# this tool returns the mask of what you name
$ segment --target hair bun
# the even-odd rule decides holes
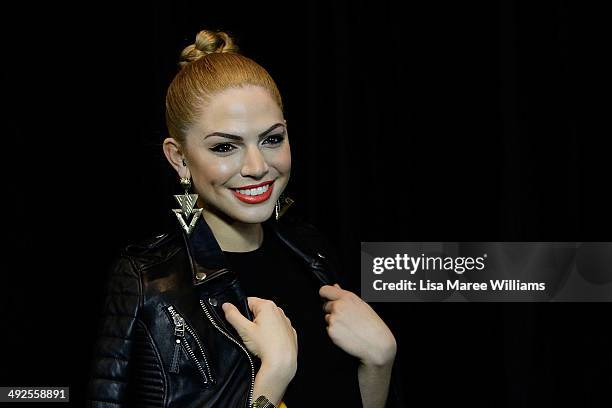
[[[180,56],[179,65],[181,68],[209,54],[214,53],[238,52],[238,48],[234,43],[233,39],[226,33],[221,31],[201,30],[196,36],[195,43],[184,48]]]

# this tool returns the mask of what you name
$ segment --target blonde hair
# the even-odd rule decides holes
[[[181,53],[179,63],[180,69],[171,83],[166,94],[166,123],[170,136],[183,144],[185,140],[186,131],[213,95],[228,88],[238,88],[247,85],[260,86],[269,91],[281,110],[283,110],[282,100],[276,84],[266,70],[254,61],[238,53],[239,51],[232,38],[226,32],[203,30],[197,34],[195,43],[185,47]]]

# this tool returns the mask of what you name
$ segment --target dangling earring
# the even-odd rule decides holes
[[[173,209],[174,212],[181,226],[188,236],[192,232],[194,227],[199,219],[203,209],[199,208],[194,208],[197,202],[198,196],[197,194],[189,194],[189,190],[191,187],[191,181],[189,177],[180,177],[180,183],[184,190],[185,191],[183,195],[173,195],[181,207],[180,209]],[[183,158],[183,165],[186,166],[185,160]],[[191,215],[191,220],[188,219]]]
[[[283,192],[281,194],[275,205],[275,217],[277,222],[279,219],[295,201],[292,199],[286,196],[285,197]]]

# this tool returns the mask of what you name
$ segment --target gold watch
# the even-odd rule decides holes
[[[270,402],[265,396],[261,395],[255,401],[252,406],[252,408],[276,408],[275,405]]]

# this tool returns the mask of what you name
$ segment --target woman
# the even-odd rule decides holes
[[[340,406],[384,407],[386,403],[396,347],[395,339],[386,325],[370,307],[352,292],[342,289],[336,278],[336,261],[327,241],[310,225],[284,214],[293,200],[281,196],[290,178],[291,156],[288,133],[279,92],[270,75],[255,62],[239,54],[231,38],[223,32],[200,31],[194,43],[183,50],[179,70],[166,96],[166,120],[170,136],[163,141],[163,152],[178,175],[186,193],[175,196],[180,208],[173,209],[177,227],[172,233],[158,235],[148,241],[127,247],[112,268],[89,389],[89,405],[98,407],[139,406],[181,407]]]

